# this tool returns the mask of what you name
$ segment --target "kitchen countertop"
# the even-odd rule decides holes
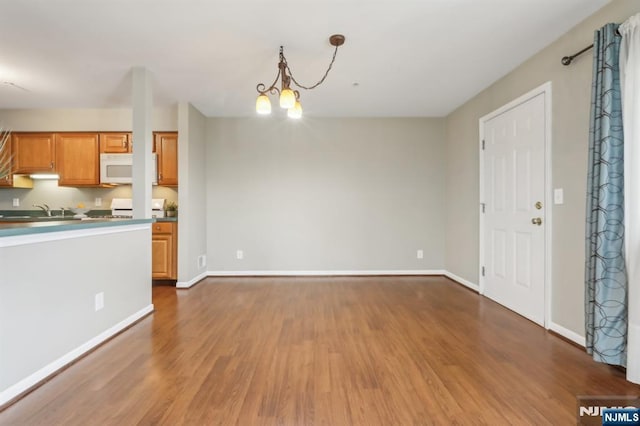
[[[52,222],[69,221],[80,221],[80,218],[75,218],[72,212],[65,210],[63,215],[61,210],[52,210],[52,216],[46,216],[41,210],[0,210],[0,224],[9,222],[10,223]],[[85,214],[93,221],[100,219],[124,219],[122,218],[105,217],[112,214],[112,210],[93,209]],[[159,222],[177,222],[177,217],[153,217],[153,220]]]
[[[155,218],[154,221],[157,222],[177,222],[177,217],[165,217],[161,218]]]
[[[75,219],[71,220],[26,221],[22,223],[4,223],[0,222],[0,237],[18,236],[25,235],[85,229],[111,227],[117,226],[153,223],[156,219],[106,219],[84,220]]]
[[[0,216],[0,224],[9,222],[10,223],[39,223],[62,222],[68,222],[81,221],[82,219],[71,216],[62,217],[58,216],[47,217],[47,216]],[[153,218],[149,220],[157,222],[177,222],[177,217],[165,217],[163,218]],[[132,218],[107,218],[93,217],[89,216],[88,219],[95,221],[96,220],[122,220],[124,219],[129,220]]]

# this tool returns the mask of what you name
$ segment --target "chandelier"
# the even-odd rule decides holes
[[[302,107],[300,101],[300,94],[298,90],[293,90],[291,87],[292,83],[299,88],[307,90],[313,89],[323,83],[332,67],[336,57],[338,47],[344,44],[346,38],[342,35],[336,34],[329,38],[330,44],[335,47],[332,59],[323,77],[315,84],[311,86],[306,86],[299,83],[294,77],[283,51],[283,46],[280,46],[279,57],[278,72],[274,81],[268,88],[263,83],[259,83],[256,87],[259,94],[256,101],[256,113],[265,115],[271,113],[271,103],[267,94],[279,95],[279,104],[281,108],[287,109],[287,114],[289,118],[302,118]],[[280,79],[280,90],[277,86]]]

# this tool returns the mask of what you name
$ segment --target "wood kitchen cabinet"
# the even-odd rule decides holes
[[[157,222],[152,224],[152,279],[177,279],[177,222]]]
[[[40,172],[47,172],[51,173],[55,172],[55,139],[53,133],[12,133],[12,146],[13,154],[14,174],[26,174]]]
[[[11,160],[11,168],[10,173],[4,177],[0,178],[0,188],[33,188],[33,181],[27,176],[13,175],[13,162],[11,159],[12,153],[12,144],[11,137],[9,137],[2,150],[0,150],[0,163],[4,164],[6,161]]]
[[[96,133],[60,133],[55,135],[56,170],[59,175],[59,179],[58,184],[62,186],[100,186],[99,167],[99,135]]]
[[[1,178],[0,179],[0,186],[5,187],[9,187],[13,185],[12,178],[12,169],[13,169],[11,157],[12,152],[11,145],[11,138],[12,137],[8,136],[4,145],[0,150],[0,167],[11,160],[11,167],[9,171],[9,174]],[[2,139],[2,135],[0,135],[0,144]]]
[[[132,153],[132,138],[131,133],[101,133],[99,136],[99,145],[100,153]]]
[[[158,132],[154,134],[154,151],[157,155],[158,185],[167,186],[178,186],[178,134],[175,132]]]

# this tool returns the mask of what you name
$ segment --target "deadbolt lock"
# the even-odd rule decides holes
[[[539,210],[542,208],[542,203],[539,201],[535,203],[535,208]]]

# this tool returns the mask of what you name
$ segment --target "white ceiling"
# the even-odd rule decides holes
[[[444,116],[492,83],[608,2],[604,0],[182,0],[0,0],[0,80],[24,87],[27,91],[5,84],[0,86],[0,108],[125,107],[130,105],[131,66],[145,66],[154,76],[154,103],[159,106],[187,100],[208,116],[253,116],[257,83],[271,84],[277,72],[278,49],[281,43],[296,78],[303,84],[314,84],[324,73],[333,49],[328,43],[329,35],[342,32],[347,38],[325,83],[313,91],[302,91],[301,100],[306,114],[318,116]]]

